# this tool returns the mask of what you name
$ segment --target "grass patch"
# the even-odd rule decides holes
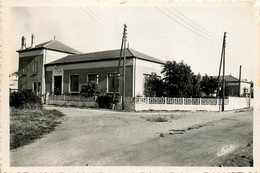
[[[35,140],[42,137],[44,135],[49,133],[54,130],[55,126],[56,126],[61,123],[61,119],[65,115],[60,112],[56,110],[36,109],[17,109],[12,107],[10,110],[10,149],[15,149],[33,142]]]
[[[168,122],[168,119],[165,117],[152,117],[150,118],[146,118],[147,121],[156,122]]]

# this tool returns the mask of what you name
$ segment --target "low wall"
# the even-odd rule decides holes
[[[225,110],[233,110],[237,109],[246,108],[253,107],[254,105],[254,100],[250,98],[236,97],[229,97],[229,104],[227,105],[225,105]]]
[[[220,110],[220,106],[218,105],[178,105],[160,104],[135,104],[135,109],[136,111],[149,110],[172,110],[195,111],[201,110],[204,111],[218,111]]]
[[[92,102],[76,101],[67,101],[53,100],[49,100],[48,99],[47,104],[53,105],[66,106],[86,107],[93,108],[98,108],[98,104],[96,102]]]
[[[130,111],[156,110],[171,110],[192,111],[221,111],[221,100],[211,99],[204,99],[197,98],[199,99],[185,98],[148,98],[142,97],[144,98],[126,98],[125,103],[125,110]],[[245,108],[254,107],[254,100],[250,98],[232,97],[227,98],[229,99],[225,99],[225,111]],[[99,107],[97,102],[91,100],[89,101],[77,101],[55,100],[47,100],[47,104],[63,106],[71,106],[82,107],[97,108]],[[117,110],[122,110],[122,105],[121,101],[116,104],[114,108]]]
[[[185,104],[184,102],[181,104],[168,104],[167,101],[162,101],[165,99],[163,98],[158,99],[155,103],[156,104],[151,104],[151,99],[149,103],[146,98],[143,99],[146,101],[139,101],[140,99],[136,102],[134,107],[136,111],[149,110],[172,110],[191,111],[221,111],[222,106],[220,100],[216,101],[218,102],[212,105],[210,104],[204,105],[200,100],[199,104]],[[229,98],[225,100],[225,105],[224,109],[225,111],[239,109],[253,107],[254,104],[253,99],[249,98],[233,97],[229,97]]]

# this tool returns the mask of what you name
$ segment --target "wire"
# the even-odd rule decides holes
[[[203,45],[214,46],[218,45],[217,43],[213,43],[199,42],[193,42],[187,41],[189,42],[181,42],[174,40],[176,41],[173,41],[170,43],[167,44],[174,44],[175,46],[184,45],[192,45],[199,46]],[[136,37],[134,41],[132,38],[132,42],[135,42],[135,40],[142,40],[150,42],[155,42],[155,41],[159,42],[162,41],[160,42],[166,41],[161,39],[148,38]]]
[[[174,7],[170,7],[173,9],[187,19],[191,22],[199,27],[207,32],[209,32],[211,35],[216,36],[215,34],[209,31],[203,27],[199,25],[189,18],[175,8]]]
[[[210,39],[192,30],[181,23],[173,18],[173,17],[170,16],[166,13],[159,9],[160,8],[155,7],[156,9],[168,17],[172,20],[174,21],[185,28],[194,33],[208,40]]]
[[[87,15],[90,16],[94,21],[97,21],[100,25],[104,26],[109,29],[109,30],[106,30],[109,31],[110,33],[115,34],[115,32],[110,30],[110,27],[107,26],[108,26],[98,20],[96,20],[96,18],[95,17],[93,17],[93,14],[92,15],[86,11],[83,7],[80,7]],[[95,16],[95,15],[94,16]]]
[[[169,37],[165,37],[165,35],[157,35],[146,33],[132,33],[131,36],[132,34],[132,38],[137,37],[145,37],[156,38],[160,40],[167,40],[172,41],[170,40],[179,41],[177,40],[182,41],[188,41],[186,42],[193,41],[199,42],[212,43],[219,43],[216,41],[206,40],[202,40],[194,39],[186,37],[187,38],[183,37],[175,37],[173,36]]]
[[[213,37],[209,34],[194,26],[187,22],[177,15],[165,7],[163,8],[165,9],[175,16],[188,25],[200,32],[203,33],[212,38]]]
[[[105,22],[117,31],[119,31],[119,29],[117,29],[117,27],[107,18],[101,13],[96,10],[93,8],[92,11],[93,11],[100,16],[102,16],[99,18],[103,19],[104,23]]]

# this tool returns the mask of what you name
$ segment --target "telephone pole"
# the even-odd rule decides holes
[[[122,39],[120,53],[118,64],[116,76],[119,80],[120,75],[121,77],[119,70],[120,72],[120,65],[122,53],[124,50],[123,66],[123,77],[122,94],[122,110],[126,109],[125,108],[125,67],[126,53],[126,49],[127,33],[127,26],[128,25],[124,24],[123,36]],[[115,100],[116,90],[114,87],[113,102],[112,110],[113,108],[114,110],[115,104]],[[115,88],[115,79],[114,81],[114,86]]]
[[[125,110],[125,87],[126,77],[125,73],[126,69],[126,49],[127,33],[127,26],[128,25],[124,24],[124,29],[123,44],[124,53],[123,66],[123,81],[122,96],[122,110]]]
[[[219,94],[220,97],[219,91],[220,85],[220,78],[222,66],[223,64],[223,70],[222,85],[222,90],[221,88],[222,94],[222,103],[221,110],[224,111],[224,106],[225,90],[225,54],[226,38],[226,32],[224,32],[222,47],[221,57],[219,69],[218,80],[217,96]]]
[[[226,32],[224,32],[223,45],[223,51],[222,49],[223,53],[222,55],[223,57],[222,56],[223,64],[223,71],[222,86],[222,95],[223,93],[222,98],[222,110],[223,112],[225,108],[224,107],[225,103],[224,105],[225,95],[225,54],[226,40]]]

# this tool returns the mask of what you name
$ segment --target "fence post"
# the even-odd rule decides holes
[[[163,98],[165,99],[165,103],[167,106],[167,97]]]
[[[252,106],[250,105],[251,103],[251,95],[249,95],[249,108]]]
[[[182,98],[183,102],[183,106],[184,104],[184,97]]]

